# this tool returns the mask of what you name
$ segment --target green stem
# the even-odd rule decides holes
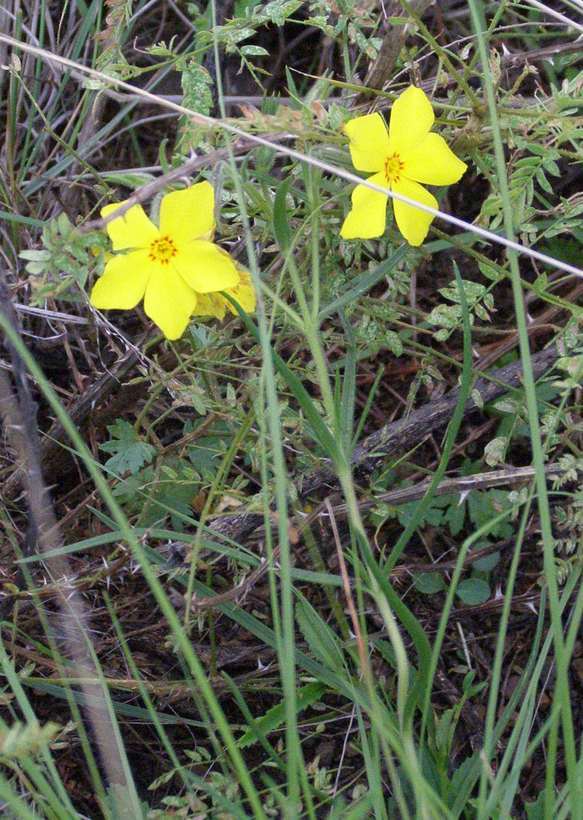
[[[517,253],[507,248],[515,312],[523,370],[523,375],[535,477],[535,482],[543,545],[545,577],[548,587],[552,629],[557,667],[557,690],[560,701],[567,773],[570,786],[570,799],[573,818],[580,818],[582,807],[580,797],[583,785],[578,781],[576,768],[577,758],[565,651],[562,628],[549,503],[544,464],[544,455],[538,416],[536,387],[533,374],[522,286]],[[492,126],[498,183],[503,203],[504,227],[507,239],[514,240],[513,210],[509,194],[506,164],[498,119],[493,81],[488,67],[488,53],[482,0],[469,0],[470,12],[474,29],[476,33],[482,66],[487,100]],[[493,749],[483,749],[487,763],[492,754]],[[486,787],[486,777],[484,773],[480,786],[480,794]]]

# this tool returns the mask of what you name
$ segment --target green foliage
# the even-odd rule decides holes
[[[280,703],[270,709],[263,715],[257,718],[254,725],[248,729],[238,742],[240,747],[243,748],[258,742],[261,736],[266,736],[282,726],[285,721],[285,709],[284,704]],[[297,703],[298,712],[304,710],[320,700],[326,689],[321,683],[310,683],[298,690]]]
[[[456,593],[463,603],[470,606],[482,604],[490,597],[490,586],[484,579],[478,578],[467,578],[459,583]]]
[[[70,221],[64,212],[57,217],[49,221],[44,225],[41,236],[42,249],[21,251],[19,257],[27,261],[26,271],[34,277],[32,281],[36,301],[40,302],[49,297],[69,300],[77,298],[79,289],[85,290],[90,272],[102,267],[104,255],[108,246],[107,237],[101,232],[81,232]]]
[[[325,622],[307,600],[300,600],[297,607],[296,614],[298,625],[305,639],[308,643],[312,651],[319,661],[333,671],[342,673],[344,666],[344,655],[338,639],[331,627]]]
[[[5,764],[11,761],[20,760],[24,761],[28,758],[42,754],[46,749],[49,743],[55,739],[61,731],[61,726],[54,722],[48,722],[41,726],[38,721],[34,720],[28,723],[15,722],[10,726],[5,725],[0,728],[0,758]]]
[[[512,507],[508,491],[498,489],[480,490],[475,489],[462,496],[458,494],[446,494],[434,498],[428,511],[419,523],[419,526],[446,527],[452,536],[458,536],[465,527],[479,528],[491,521],[501,512]],[[391,517],[396,516],[402,526],[406,526],[416,509],[417,502],[411,502],[401,506],[395,510],[380,505],[375,516],[377,522],[387,516]],[[513,531],[512,525],[504,521],[493,525],[488,535],[493,538],[507,538]]]
[[[427,318],[428,322],[441,328],[434,335],[435,339],[440,342],[447,340],[454,331],[459,329],[462,317],[459,293],[454,281],[450,286],[439,289],[439,293],[452,304],[439,304],[431,312]],[[489,288],[480,283],[464,280],[463,285],[472,324],[478,318],[487,322],[491,321],[491,313],[494,309],[494,298]]]
[[[100,445],[100,449],[107,453],[114,454],[105,462],[105,467],[120,477],[128,472],[132,475],[138,473],[143,466],[151,462],[155,454],[155,448],[140,438],[137,434],[133,426],[123,419],[117,419],[114,424],[108,426],[111,440]]]
[[[444,580],[441,574],[437,572],[428,573],[418,573],[414,575],[414,584],[416,589],[421,593],[429,595],[444,591],[446,587]]]
[[[557,137],[552,144],[545,137],[548,120],[528,122],[526,134],[523,121],[517,116],[502,117],[502,125],[506,131],[506,139],[512,150],[509,165],[509,191],[516,232],[527,235],[530,242],[538,241],[543,237],[554,237],[580,228],[580,220],[576,220],[582,206],[577,197],[567,198],[556,196],[557,181],[562,175],[560,164],[562,156],[559,146],[568,144],[576,153],[581,151],[582,132],[572,125],[572,119],[567,116],[559,117],[552,126],[557,128]],[[495,190],[484,200],[481,210],[480,221],[495,231],[502,223],[502,197],[500,191]],[[534,105],[541,111],[561,105],[566,90],[579,86],[581,73],[560,90],[554,89],[553,98]],[[583,237],[577,235],[579,254]]]

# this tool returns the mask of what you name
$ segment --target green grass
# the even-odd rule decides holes
[[[371,89],[369,103],[354,105],[388,28],[378,7],[292,2],[193,5],[101,2],[73,1],[59,11],[41,0],[36,13],[0,14],[0,121],[4,134],[0,211],[6,291],[19,311],[19,332],[1,310],[2,366],[19,390],[19,359],[38,406],[44,476],[59,525],[39,541],[39,554],[26,550],[27,494],[20,490],[18,436],[8,425],[0,449],[3,588],[1,632],[0,801],[7,817],[94,817],[575,818],[582,816],[578,636],[582,619],[581,280],[580,168],[583,125],[580,55],[571,49],[577,33],[525,2],[442,4],[405,3],[393,26],[410,23],[382,89]],[[256,314],[194,322],[182,340],[165,343],[140,311],[95,314],[86,299],[108,247],[101,231],[82,232],[104,203],[121,200],[188,160],[193,152],[209,161],[196,171],[214,184],[219,208],[216,240],[250,271],[258,298]],[[392,101],[410,81],[424,82],[437,114],[436,128],[470,168],[458,185],[438,191],[445,218],[436,219],[422,248],[408,247],[391,221],[380,240],[342,241],[338,233],[356,180],[341,123],[374,107],[388,117]],[[364,468],[353,466],[353,449],[383,424],[415,414],[455,387],[459,397],[449,419]],[[469,416],[464,409],[479,376],[512,361],[522,362],[522,386]],[[110,428],[119,418],[144,459],[121,476],[107,463]],[[72,420],[78,398],[136,347],[138,360],[120,384],[112,380],[80,423]],[[531,355],[554,344],[561,350],[552,374],[535,379]],[[419,501],[387,505],[382,494],[429,481]],[[474,476],[476,489],[465,495],[436,492],[445,477]],[[510,468],[533,464],[534,480],[516,485]],[[479,486],[482,472],[501,471],[497,489]],[[306,494],[315,472],[335,476]],[[487,558],[472,561],[472,549],[491,546]],[[85,325],[67,324],[62,313],[87,319]],[[157,210],[163,187],[143,205]],[[55,419],[65,432],[54,447]],[[576,3],[560,9],[576,21]],[[536,55],[552,45],[553,62]],[[254,526],[236,526],[244,512]],[[268,55],[285,53],[280,66]]]

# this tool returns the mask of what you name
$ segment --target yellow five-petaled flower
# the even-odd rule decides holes
[[[421,89],[410,85],[397,99],[392,107],[388,132],[383,118],[377,113],[355,118],[345,125],[353,165],[358,171],[374,172],[369,181],[423,204],[438,209],[437,199],[419,183],[433,185],[449,185],[458,181],[466,170],[466,164],[457,158],[440,135],[430,132],[434,121],[434,115],[429,99]],[[352,208],[341,227],[341,236],[346,239],[379,237],[385,232],[387,195],[358,184],[352,194]],[[397,227],[409,244],[419,247],[426,238],[433,216],[394,198],[394,210]]]
[[[192,315],[210,315],[223,318],[226,307],[235,312],[229,302],[219,292],[224,291],[231,294],[248,313],[255,308],[255,297],[248,273],[241,270],[229,255],[211,241],[214,229],[214,191],[209,182],[201,182],[186,189],[166,194],[161,201],[159,228],[148,218],[141,206],[133,206],[123,215],[110,221],[106,226],[115,254],[107,261],[104,272],[93,287],[90,300],[97,309],[132,309],[143,299],[145,312],[169,339],[177,339],[182,335]],[[104,218],[123,203],[106,205],[101,212]]]

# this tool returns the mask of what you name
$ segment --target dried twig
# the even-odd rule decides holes
[[[407,449],[423,440],[430,433],[440,428],[449,421],[458,400],[459,389],[450,390],[441,400],[430,402],[407,417],[386,425],[367,437],[355,448],[352,458],[352,462],[355,468],[362,473],[370,472],[382,459]],[[494,371],[486,377],[479,379],[474,386],[473,394],[479,394],[484,405],[489,403],[510,390],[520,387],[522,379],[522,363],[518,361]],[[559,355],[554,346],[533,355],[532,360],[534,378],[538,378],[552,365]],[[319,470],[302,483],[302,495],[308,495],[324,484],[336,484],[336,478],[332,472]],[[465,415],[480,409],[472,398],[466,405]]]
[[[19,477],[25,489],[28,512],[28,523],[25,552],[52,553],[52,558],[46,558],[45,563],[57,592],[60,611],[60,630],[73,663],[69,670],[61,669],[63,677],[72,671],[72,676],[83,681],[80,686],[85,698],[85,710],[101,756],[101,761],[110,784],[118,784],[128,796],[133,791],[127,779],[107,706],[100,686],[89,681],[100,679],[87,647],[89,620],[82,600],[75,590],[69,589],[67,579],[73,575],[65,555],[54,555],[54,550],[61,545],[59,530],[41,468],[40,442],[36,422],[36,406],[30,390],[24,363],[11,343],[6,341],[12,359],[15,387],[14,391],[7,375],[0,370],[0,414],[6,435],[17,455],[20,466]],[[3,275],[0,279],[0,311],[7,325],[17,330],[15,315]]]
[[[363,637],[353,596],[351,582],[344,557],[342,544],[330,500],[326,498],[325,503],[331,526],[335,544],[347,607],[351,619],[353,632],[356,640],[361,670],[362,674],[370,675],[370,666],[366,648],[366,644]]]
[[[403,46],[407,31],[407,26],[392,24],[388,18],[385,24],[386,28],[377,58],[371,65],[364,82],[364,87],[357,98],[356,104],[364,102],[370,94],[369,89],[382,89],[389,78]],[[419,16],[423,15],[433,0],[412,0],[410,6],[412,11]],[[402,11],[399,3],[393,3],[388,16],[395,16]]]

